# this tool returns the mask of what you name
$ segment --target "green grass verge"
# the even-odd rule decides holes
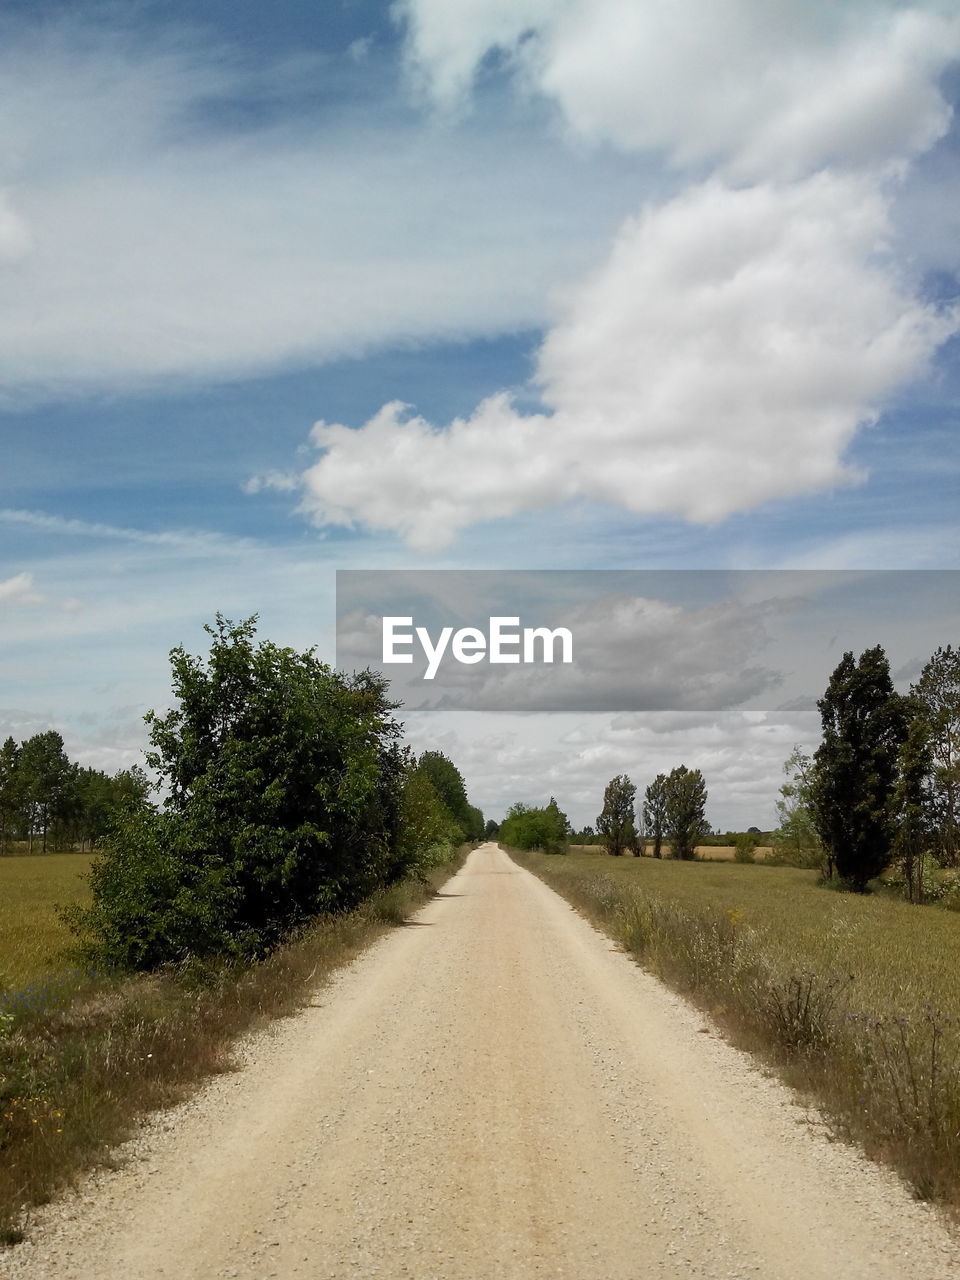
[[[868,1154],[897,1168],[920,1197],[960,1209],[960,915],[881,897],[840,894],[817,887],[815,873],[791,868],[725,863],[686,863],[578,854],[556,856],[509,852],[563,895],[651,971],[695,1000],[742,1046],[765,1057],[788,1083],[818,1103],[836,1133],[860,1143]]]
[[[238,1037],[271,1019],[296,1012],[331,974],[429,899],[462,864],[468,850],[464,846],[448,863],[431,868],[423,881],[409,880],[382,892],[349,914],[319,920],[258,964],[199,975],[169,973],[124,977],[69,970],[47,975],[23,988],[0,990],[0,1244],[15,1244],[23,1235],[31,1206],[43,1203],[81,1171],[109,1157],[110,1149],[130,1134],[135,1121],[147,1111],[182,1100],[208,1074],[231,1069],[231,1048]]]

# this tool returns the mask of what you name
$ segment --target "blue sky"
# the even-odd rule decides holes
[[[958,568],[958,358],[960,21],[950,1],[721,0],[639,4],[618,0],[407,0],[392,6],[371,0],[59,5],[7,3],[0,21],[0,486],[0,734],[59,727],[74,755],[111,769],[138,758],[143,711],[167,698],[169,647],[201,648],[212,614],[261,615],[264,635],[333,656],[333,579],[336,568]],[[443,738],[480,803],[491,809],[565,785],[563,769],[540,749],[559,729],[536,715],[512,725],[492,718],[410,724],[415,741]],[[732,779],[753,751],[732,727],[714,781],[718,821],[772,814],[777,752],[764,759],[761,790],[738,800]],[[609,759],[609,721],[567,732],[584,820]]]

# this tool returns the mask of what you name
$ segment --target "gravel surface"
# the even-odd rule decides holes
[[[913,1201],[896,1178],[822,1135],[781,1086],[711,1031],[701,1014],[636,967],[554,893],[492,845],[485,845],[428,907],[341,972],[302,1013],[245,1042],[239,1071],[215,1079],[190,1101],[155,1118],[119,1152],[120,1169],[95,1175],[78,1191],[41,1212],[27,1242],[0,1256],[0,1280],[189,1280],[378,1277],[388,1280],[508,1280],[550,1276],[581,1280],[651,1280],[708,1277],[726,1280],[934,1280],[960,1273],[960,1247],[931,1208]]]

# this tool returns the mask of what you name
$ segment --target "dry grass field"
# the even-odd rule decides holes
[[[698,861],[734,861],[736,851],[733,845],[725,846],[698,846],[695,852]],[[607,857],[606,851],[602,846],[588,845],[570,845],[570,852],[590,856],[602,856]],[[770,846],[757,846],[754,851],[754,857],[756,861],[761,861],[769,857],[773,851]],[[663,847],[664,856],[669,858],[670,852],[670,845],[666,842]]]
[[[57,913],[57,906],[86,901],[87,889],[83,877],[90,867],[91,857],[88,853],[0,857],[0,992],[5,987],[17,987],[52,976],[64,966],[63,953],[73,940]]]

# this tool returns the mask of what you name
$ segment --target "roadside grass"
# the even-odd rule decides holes
[[[839,894],[817,887],[815,871],[730,863],[687,863],[573,853],[565,857],[510,851],[512,857],[546,881],[619,943],[642,965],[695,1000],[739,1045],[765,1058],[789,1084],[817,1103],[835,1134],[859,1143],[870,1156],[894,1166],[922,1199],[936,1200],[960,1215],[960,918],[956,913],[915,906],[880,895]]]
[[[44,1203],[85,1169],[109,1160],[110,1149],[128,1137],[144,1112],[179,1102],[209,1074],[232,1069],[231,1050],[238,1037],[278,1017],[294,1014],[332,973],[426,902],[463,863],[469,847],[464,846],[445,864],[431,868],[422,880],[411,879],[377,894],[353,912],[318,920],[257,964],[129,977],[67,969],[50,973],[22,988],[0,988],[0,1246],[18,1243],[29,1225],[29,1208]]]
[[[64,957],[74,940],[57,912],[58,904],[87,903],[90,891],[84,878],[90,867],[92,854],[41,854],[0,857],[0,992],[6,986],[19,987],[31,982],[51,977],[64,967]]]

